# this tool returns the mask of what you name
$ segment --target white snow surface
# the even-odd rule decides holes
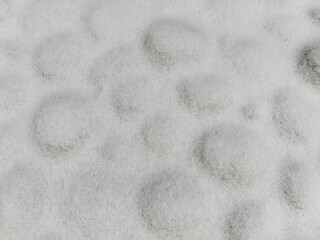
[[[0,240],[271,240],[320,240],[320,2],[316,0],[76,0],[0,0]]]

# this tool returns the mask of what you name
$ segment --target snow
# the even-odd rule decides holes
[[[320,85],[320,3],[316,0],[114,0],[0,0],[0,240],[195,240],[269,240],[316,239],[320,238]]]

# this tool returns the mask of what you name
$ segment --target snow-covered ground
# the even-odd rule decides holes
[[[0,0],[0,240],[271,240],[320,240],[320,0],[56,0]]]

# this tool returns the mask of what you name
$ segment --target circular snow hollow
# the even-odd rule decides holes
[[[148,29],[144,41],[144,48],[150,60],[154,63],[162,66],[168,68],[176,64],[182,64],[196,61],[204,54],[205,46],[205,36],[202,31],[188,24],[178,20],[170,19],[162,19],[152,23]]]
[[[56,155],[58,155],[70,152],[80,148],[90,136],[90,113],[86,99],[77,95],[65,94],[49,96],[45,99],[36,113],[34,120],[35,139],[43,151]]]
[[[214,76],[205,76],[201,77],[196,77],[187,79],[180,83],[177,88],[177,92],[180,103],[186,107],[190,112],[198,114],[217,114],[221,113],[234,104],[234,97],[232,94],[237,91],[237,89],[232,82],[220,79]]]
[[[204,132],[200,138],[195,151],[197,157],[205,169],[207,170],[218,180],[226,183],[241,184],[247,185],[254,181],[261,176],[266,169],[266,145],[262,138],[254,132],[247,128],[242,126],[228,125],[221,125]]]
[[[190,231],[196,231],[203,219],[201,219],[205,210],[202,201],[202,193],[196,179],[187,175],[178,173],[170,173],[164,172],[152,178],[145,184],[140,193],[139,205],[142,218],[149,228],[149,229],[158,233],[159,234],[175,236],[190,233]]]

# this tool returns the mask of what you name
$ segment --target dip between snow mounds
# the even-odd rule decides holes
[[[97,59],[90,71],[88,78],[88,80],[94,89],[95,97],[101,101],[101,103],[107,106],[111,106],[112,110],[121,119],[130,119],[145,115],[154,108],[158,100],[160,87],[158,82],[154,79],[146,68],[140,56],[134,48],[124,48],[116,48],[109,51],[100,58]]]
[[[263,137],[249,128],[241,125],[231,125],[223,124],[204,131],[198,140],[198,142],[194,151],[197,159],[206,171],[210,174],[218,181],[226,184],[237,185],[251,185],[257,180],[262,178],[269,168],[270,161],[268,151],[268,146]]]
[[[159,115],[147,120],[142,127],[141,132],[145,146],[151,150],[159,155],[168,155],[174,151],[175,146],[177,139],[177,127],[172,119],[161,115]]]
[[[116,85],[112,91],[111,96],[110,103],[116,113],[119,117],[124,118],[141,114],[149,109],[154,96],[151,94],[153,90],[152,86],[150,85],[150,81],[146,78],[142,76],[132,76],[126,79],[120,80]]]
[[[30,94],[31,84],[29,80],[19,75],[9,73],[0,75],[0,120],[2,117],[8,117],[18,113],[23,110],[25,106],[28,101],[29,94]]]
[[[39,44],[35,50],[33,56],[33,63],[36,74],[44,79],[44,83],[56,86],[60,86],[74,89],[89,90],[89,84],[86,79],[88,67],[88,64],[91,63],[90,44],[81,35],[69,33],[59,33],[54,35],[50,35]]]
[[[0,215],[4,220],[2,223],[0,219],[0,226],[3,222],[6,230],[14,230],[20,233],[35,225],[43,215],[45,205],[47,188],[47,183],[41,170],[30,166],[19,164],[15,164],[12,168],[2,179],[1,189],[2,212]]]
[[[124,182],[121,176],[113,176],[103,165],[91,165],[83,168],[80,172],[70,175],[70,178],[65,182],[66,184],[60,188],[62,192],[59,208],[60,215],[65,223],[78,233],[85,239],[114,239],[114,236],[121,236],[125,231],[119,232],[131,219],[135,203],[131,200],[134,196],[133,189],[134,184],[130,185],[133,181],[132,179]],[[123,224],[120,227],[119,223]]]
[[[70,188],[65,196],[64,204],[61,209],[62,213],[68,221],[74,222],[85,236],[95,236],[95,232],[99,230],[96,234],[103,234],[101,230],[105,225],[108,217],[107,212],[109,205],[110,192],[107,179],[107,176],[103,169],[90,169],[73,178],[71,182]]]
[[[118,79],[123,79],[132,77],[132,75],[137,76],[141,76],[141,72],[146,73],[143,70],[141,62],[137,53],[134,48],[124,47],[118,47],[104,53],[103,56],[96,59],[86,79],[91,83],[94,88],[96,96],[106,95],[109,89],[112,82],[118,81]]]

